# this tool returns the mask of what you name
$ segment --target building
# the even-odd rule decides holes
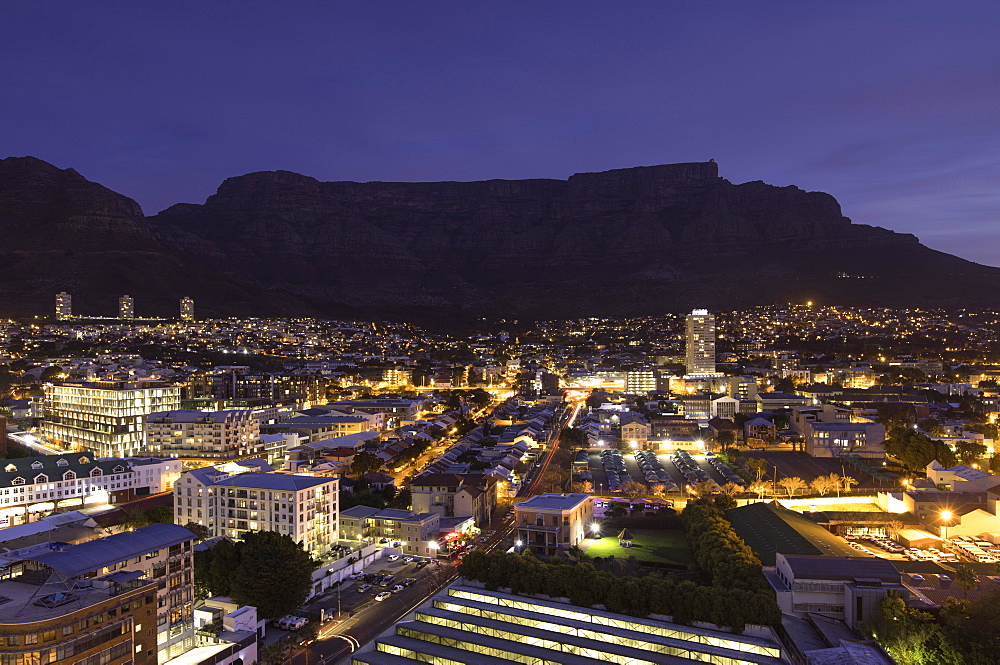
[[[98,459],[89,453],[69,453],[3,460],[0,475],[0,528],[37,521],[41,516],[57,510],[128,501],[138,496],[167,491],[180,473],[180,462],[163,460],[129,460],[118,458]]]
[[[160,457],[179,458],[191,460],[203,460],[209,463],[215,463],[257,455],[263,452],[260,440],[260,423],[250,409],[208,412],[193,410],[168,411],[151,413],[145,418],[145,449],[148,454]]]
[[[244,371],[233,371],[213,376],[212,388],[213,396],[218,399],[238,399],[261,400],[268,402],[301,402],[308,401],[315,402],[325,398],[328,378],[311,374],[286,374],[248,373]]]
[[[890,590],[900,592],[905,599],[909,594],[903,585],[899,571],[887,559],[814,555],[792,556],[778,552],[774,568],[765,568],[765,576],[775,590],[779,606],[784,613],[796,615],[818,614],[843,621],[854,628],[878,615],[881,601]]]
[[[498,665],[510,663],[561,663],[567,665],[682,663],[704,662],[725,665],[781,665],[792,661],[771,629],[754,625],[742,634],[630,616],[521,595],[488,590],[472,583],[456,583],[429,599],[392,630],[378,636],[371,645],[351,655],[351,665],[401,665],[427,663],[475,663],[479,665]],[[865,660],[874,664],[885,661]]]
[[[885,438],[885,427],[879,423],[870,422],[864,423],[836,422],[825,423],[821,422],[808,422],[805,426],[805,452],[815,457],[837,457],[847,454],[868,458],[884,459],[886,455],[883,445]]]
[[[119,298],[119,308],[118,310],[120,319],[134,319],[134,301],[132,297],[128,295],[124,295]]]
[[[180,388],[168,386],[160,382],[144,380],[140,381],[98,381],[49,384],[44,386],[45,419],[41,425],[44,438],[62,447],[88,450],[100,457],[125,457],[137,455],[144,447],[144,420],[152,412],[176,410],[180,408]]]
[[[194,321],[194,300],[189,297],[185,297],[180,300],[179,312],[181,321]]]
[[[0,663],[31,663],[118,664],[157,665],[194,647],[193,604],[193,533],[174,524],[156,524],[78,544],[53,547],[49,543],[0,554],[0,595],[6,599],[0,606]]]
[[[315,557],[329,552],[338,539],[338,500],[339,478],[321,477],[268,472],[230,473],[216,467],[206,467],[185,472],[174,485],[174,521],[181,524],[193,522],[206,526],[213,537],[225,536],[236,540],[248,531],[274,531],[291,537]]]
[[[589,494],[557,494],[553,493],[533,496],[526,501],[514,504],[517,540],[532,551],[545,555],[550,555],[561,549],[567,549],[577,545],[587,536],[593,521],[593,505]]]
[[[685,365],[688,374],[710,374],[716,372],[716,354],[715,350],[716,336],[716,321],[714,316],[704,309],[695,309],[686,317],[685,338]]]
[[[433,512],[445,517],[470,516],[474,518],[476,525],[482,527],[488,524],[496,507],[497,491],[497,478],[483,474],[425,473],[415,478],[410,484],[412,509],[418,513]]]
[[[383,545],[389,547],[397,547],[405,553],[423,556],[434,556],[437,552],[441,515],[432,512],[420,513],[398,509],[385,509],[381,510],[367,506],[359,505],[340,512],[340,532],[343,539]]]
[[[55,304],[55,313],[57,318],[63,320],[72,318],[72,296],[66,292],[61,292],[56,295]]]
[[[658,389],[656,370],[650,369],[634,370],[625,372],[625,392],[629,394],[638,395],[645,395]]]

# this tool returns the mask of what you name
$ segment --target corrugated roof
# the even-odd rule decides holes
[[[134,531],[120,533],[69,547],[63,550],[44,553],[28,559],[42,563],[67,576],[75,576],[117,563],[147,553],[175,545],[197,537],[187,529],[178,525],[165,523],[158,523],[139,528]]]

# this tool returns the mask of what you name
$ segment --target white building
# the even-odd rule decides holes
[[[155,381],[143,380],[139,381],[102,381],[47,384],[44,388],[45,418],[41,428],[45,439],[63,447],[93,451],[100,457],[126,457],[138,454],[144,446],[144,419],[152,412],[180,409],[180,388],[166,385]]]
[[[592,496],[585,494],[553,494],[535,495],[524,502],[514,504],[517,539],[525,547],[542,554],[550,555],[559,549],[567,549],[578,544],[588,535],[593,519],[593,507]]]
[[[716,321],[714,316],[704,309],[695,309],[686,317],[685,338],[685,366],[688,374],[712,374],[716,372],[716,353],[715,349],[716,335]]]
[[[215,466],[185,472],[174,486],[174,521],[180,524],[194,522],[208,527],[212,537],[225,536],[235,539],[248,531],[273,531],[290,536],[314,556],[327,553],[338,540],[338,499],[339,479],[269,472],[229,474]]]
[[[68,453],[6,460],[0,463],[0,528],[36,521],[41,516],[57,510],[127,501],[139,496],[169,491],[181,472],[181,462],[177,460],[97,458],[88,453]]]

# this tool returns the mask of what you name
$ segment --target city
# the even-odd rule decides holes
[[[66,2],[10,0],[0,4],[0,603],[1,665],[1000,665],[1000,39],[1000,3],[606,2],[325,2]]]
[[[0,521],[9,601],[1,614],[9,646],[35,644],[69,653],[131,653],[149,663],[307,662],[400,663],[423,659],[541,657],[540,644],[571,653],[640,662],[656,653],[723,662],[800,663],[849,652],[877,660],[899,648],[885,622],[906,621],[932,638],[956,627],[928,619],[962,611],[970,624],[1000,588],[1000,456],[995,455],[1000,399],[1000,315],[985,311],[862,309],[805,304],[627,319],[584,319],[545,322],[487,321],[467,335],[429,331],[409,324],[305,319],[198,320],[195,299],[183,297],[173,320],[137,319],[134,300],[123,295],[117,319],[78,317],[66,292],[56,295],[52,317],[0,322],[0,413],[6,462]],[[79,625],[110,606],[118,627],[93,644],[68,631],[36,643],[24,621]],[[606,626],[603,636],[570,638],[579,622]]]

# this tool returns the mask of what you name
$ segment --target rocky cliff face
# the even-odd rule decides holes
[[[90,282],[122,284],[149,281],[148,297],[173,303],[183,294],[219,313],[371,314],[430,317],[460,313],[526,316],[650,313],[693,306],[726,307],[804,299],[873,304],[984,304],[993,297],[986,285],[1000,285],[1000,271],[929,250],[910,236],[850,222],[832,195],[752,182],[736,185],[720,177],[715,162],[666,165],[577,174],[565,180],[404,183],[325,182],[285,171],[254,173],[226,180],[203,205],[179,204],[145,220],[133,201],[37,159],[0,161],[0,237],[18,253],[93,252],[102,268],[70,276],[50,262],[43,279],[25,290],[46,306],[55,290],[91,290]]]

